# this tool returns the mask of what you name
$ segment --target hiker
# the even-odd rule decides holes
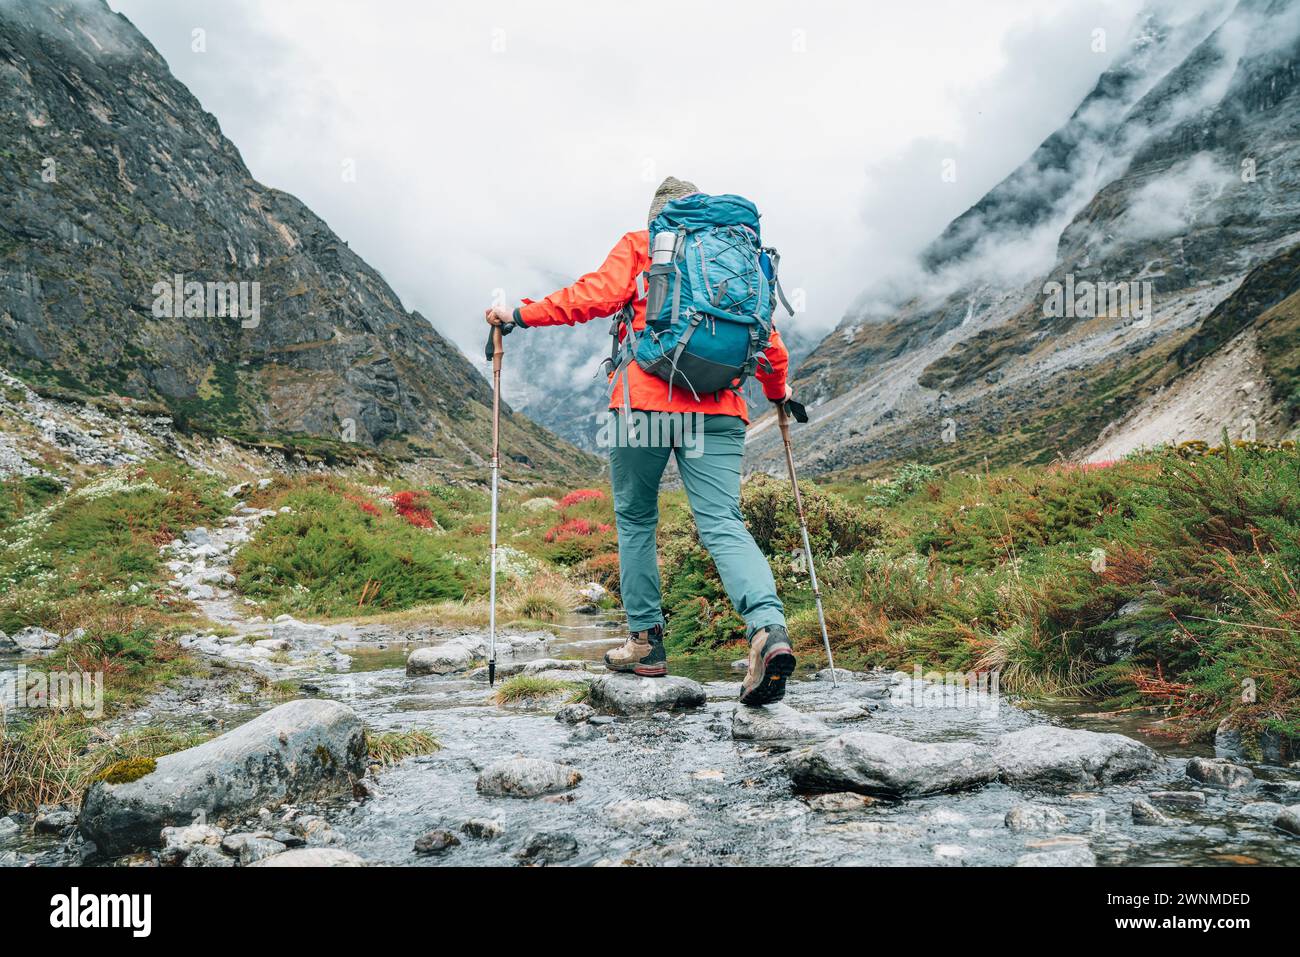
[[[669,177],[655,190],[646,228],[622,236],[600,268],[538,302],[526,300],[514,310],[500,304],[486,311],[487,322],[506,333],[518,328],[576,324],[613,316],[614,351],[610,359],[612,441],[610,464],[619,548],[621,598],[628,617],[629,638],[604,656],[609,669],[651,677],[667,675],[656,543],[659,486],[670,452],[674,455],[702,543],[713,558],[730,601],[744,620],[751,647],[740,701],[755,706],[781,700],[795,661],[771,570],[744,523],[740,508],[741,464],[749,413],[737,383],[752,371],[768,399],[779,404],[793,397],[786,380],[788,352],[771,321],[773,288],[778,292],[774,252],[758,246],[758,211],[742,197],[702,195],[693,184]],[[683,250],[703,237],[711,251],[701,285],[708,286],[712,305],[744,314],[750,325],[727,322],[703,309],[684,309],[673,298],[673,278],[692,262]],[[710,360],[708,349],[732,349],[730,362],[745,354],[743,371]],[[694,330],[674,340],[659,335],[673,325]],[[657,334],[646,335],[646,312],[661,317]],[[655,351],[664,340],[680,348]],[[652,269],[651,234],[657,255]]]

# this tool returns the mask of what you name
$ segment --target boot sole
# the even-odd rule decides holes
[[[763,676],[756,686],[740,698],[740,704],[755,707],[777,702],[783,698],[786,690],[786,681],[795,670],[797,660],[790,650],[782,648],[774,651],[765,658],[763,666]]]
[[[666,665],[646,666],[637,665],[631,670],[635,675],[646,677],[660,677],[667,676],[668,673]]]

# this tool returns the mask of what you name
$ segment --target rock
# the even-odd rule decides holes
[[[551,671],[576,671],[581,672],[586,670],[585,664],[582,660],[546,658],[540,658],[521,663],[520,672],[527,675],[533,675]],[[577,677],[573,675],[570,680]]]
[[[594,604],[598,603],[608,595],[608,590],[598,582],[590,581],[578,589],[578,594],[589,602]]]
[[[577,786],[581,779],[581,774],[572,767],[541,759],[518,757],[494,763],[482,771],[477,780],[477,790],[481,793],[496,796],[519,797],[532,797],[565,791]]]
[[[584,703],[576,703],[563,706],[556,712],[555,719],[565,724],[577,724],[585,721],[596,714],[595,709]]]
[[[15,655],[20,654],[22,650],[19,645],[4,632],[0,630],[0,656],[7,655]]]
[[[1156,803],[1171,806],[1191,807],[1204,806],[1206,802],[1206,796],[1204,792],[1198,791],[1158,791],[1147,794],[1148,799]]]
[[[656,798],[642,800],[623,800],[608,805],[604,810],[605,819],[619,826],[626,827],[637,827],[653,824],[686,819],[691,816],[690,806],[681,801]]]
[[[476,659],[472,648],[463,642],[453,640],[438,646],[415,649],[407,659],[406,671],[409,676],[438,675],[450,674],[468,669]]]
[[[559,863],[573,858],[578,852],[578,841],[569,833],[549,833],[537,832],[529,835],[526,839],[524,845],[514,856],[524,861],[533,864]]]
[[[876,803],[874,799],[868,796],[850,792],[837,792],[814,795],[810,797],[807,802],[812,810],[822,812],[844,812],[860,810]]]
[[[307,699],[282,704],[236,729],[196,747],[156,759],[156,769],[126,783],[95,782],[85,797],[80,820],[81,832],[110,856],[154,844],[162,828],[188,821],[198,809],[213,819],[221,816],[244,817],[286,801],[351,791],[353,781],[364,773],[366,752],[363,724],[349,708],[333,700]]]
[[[863,676],[856,672],[847,669],[839,668],[834,668],[833,678],[838,682],[854,682],[862,680]],[[813,680],[817,681],[832,682],[832,669],[828,667],[820,670],[813,675]]]
[[[551,510],[558,508],[558,502],[556,499],[542,496],[531,498],[523,502],[521,507],[525,510],[531,512],[537,512]]]
[[[1245,759],[1245,744],[1241,730],[1237,728],[1232,718],[1224,718],[1216,728],[1214,742],[1216,757],[1228,760],[1237,761]]]
[[[706,693],[701,685],[687,678],[676,676],[645,678],[628,674],[616,673],[601,676],[591,682],[588,702],[598,710],[617,715],[642,715],[660,711],[701,707],[706,701]]]
[[[63,640],[61,635],[43,628],[33,626],[22,629],[8,638],[15,645],[21,653],[42,655],[47,654],[58,648]]]
[[[1273,823],[1275,827],[1294,836],[1300,837],[1300,804],[1285,809],[1274,818]]]
[[[198,547],[206,546],[211,544],[211,538],[209,530],[205,527],[197,527],[183,532],[183,540],[190,545]]]
[[[732,735],[734,739],[761,742],[805,742],[825,740],[833,735],[831,729],[820,720],[803,713],[784,703],[778,703],[759,707],[737,706],[733,713],[732,726]]]
[[[491,840],[503,834],[503,827],[498,821],[482,819],[472,819],[465,822],[462,826],[462,831],[473,838]]]
[[[448,830],[436,829],[427,832],[415,840],[414,847],[415,853],[423,855],[438,855],[444,853],[454,847],[460,845],[460,840]]]
[[[219,847],[207,844],[199,844],[192,848],[184,858],[181,866],[188,867],[236,867],[236,861],[222,852]]]
[[[285,852],[287,848],[285,844],[268,837],[255,836],[244,842],[239,851],[239,860],[242,865],[249,866],[259,861]]]
[[[1112,664],[1131,658],[1142,635],[1141,629],[1137,627],[1125,627],[1113,631],[1104,642],[1094,648],[1094,653],[1103,664]],[[1112,618],[1113,621],[1129,621],[1140,622],[1151,604],[1143,599],[1133,599],[1121,607]]]
[[[37,813],[33,823],[34,831],[38,833],[59,834],[76,824],[77,818],[75,813],[62,808]]]
[[[1017,805],[1010,809],[1004,817],[1004,825],[1009,829],[1016,832],[1039,831],[1051,832],[1067,827],[1068,817],[1058,809],[1046,805],[1027,803]]]
[[[310,647],[331,644],[339,638],[338,632],[326,626],[304,623],[290,617],[282,616],[272,624],[272,640],[285,642],[285,646]]]
[[[1152,804],[1144,799],[1139,798],[1132,801],[1131,810],[1132,820],[1135,825],[1145,825],[1162,826],[1176,823],[1173,819],[1167,816]]]
[[[160,853],[160,862],[165,866],[176,866],[181,864],[196,847],[203,845],[215,847],[223,843],[224,831],[220,828],[204,824],[192,824],[187,826],[167,827],[161,830],[162,849]]]
[[[732,661],[730,665],[730,671],[744,674],[748,672],[748,658],[743,658]]]
[[[787,761],[787,769],[796,787],[808,790],[838,791],[849,790],[866,794],[905,798],[978,786],[996,778],[997,767],[989,755],[973,745],[960,743],[927,744],[872,732],[850,732],[794,753]]]
[[[569,736],[569,741],[579,743],[594,740],[603,736],[604,732],[602,732],[598,726],[591,725],[590,723],[584,723],[576,726]]]
[[[19,834],[21,830],[20,825],[10,817],[0,818],[0,841],[6,840]]]
[[[257,867],[362,867],[367,866],[365,861],[354,853],[345,850],[333,848],[305,848],[288,851],[259,861],[250,866]]]
[[[1028,853],[1017,858],[1014,867],[1096,867],[1096,858],[1090,849],[1083,845],[1074,845],[1068,847]]]
[[[1002,780],[1009,785],[1072,790],[1085,789],[1123,780],[1155,768],[1160,760],[1150,748],[1123,735],[1061,728],[1048,725],[1040,725],[1007,734],[1000,739],[992,754]]]
[[[1249,786],[1254,780],[1255,776],[1250,769],[1224,760],[1195,757],[1188,760],[1186,768],[1187,777],[1202,783],[1233,790]]]

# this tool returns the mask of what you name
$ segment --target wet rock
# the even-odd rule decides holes
[[[1163,813],[1151,803],[1143,799],[1139,798],[1133,801],[1131,807],[1132,820],[1135,825],[1166,826],[1177,822]]]
[[[796,787],[808,790],[838,791],[849,790],[867,794],[904,798],[978,786],[996,777],[997,768],[988,753],[970,744],[954,743],[933,744],[914,742],[888,735],[870,732],[850,732],[797,752],[788,759],[787,768]]]
[[[236,867],[235,859],[223,853],[219,847],[208,844],[195,845],[184,858],[181,867]]]
[[[1038,804],[1027,803],[1017,805],[1009,810],[1004,818],[1004,825],[1009,829],[1016,832],[1027,832],[1036,831],[1051,832],[1065,828],[1068,824],[1068,818],[1064,813],[1054,807]]]
[[[466,643],[459,641],[450,641],[438,646],[415,649],[407,659],[406,672],[408,676],[437,675],[451,674],[468,669],[476,659],[474,649]]]
[[[556,720],[566,724],[577,724],[586,721],[597,713],[595,709],[584,703],[567,704],[560,708],[555,715]]]
[[[1236,809],[1235,814],[1253,820],[1271,824],[1279,814],[1286,810],[1286,806],[1275,802],[1258,801],[1246,804]]]
[[[1186,768],[1187,777],[1202,783],[1233,790],[1249,786],[1254,780],[1255,776],[1249,768],[1223,760],[1195,757],[1188,760]]]
[[[1089,848],[1083,845],[1075,845],[1055,849],[1031,852],[1018,857],[1014,866],[1019,867],[1095,867],[1097,862],[1095,856]]]
[[[363,867],[368,865],[364,860],[352,852],[335,848],[304,848],[291,850],[259,861],[250,866],[257,867]]]
[[[439,855],[448,851],[452,848],[460,845],[460,841],[453,833],[442,829],[436,829],[425,833],[416,839],[414,846],[415,853],[422,855]]]
[[[51,808],[53,809],[38,812],[33,823],[33,828],[36,833],[59,834],[76,824],[76,813],[63,808]]]
[[[0,656],[21,654],[22,650],[17,643],[1,630],[0,632]]]
[[[1285,809],[1274,818],[1273,824],[1277,828],[1293,836],[1300,837],[1300,804]]]
[[[1050,789],[1084,789],[1127,779],[1155,768],[1160,760],[1150,748],[1123,735],[1061,728],[1048,725],[1040,725],[1007,734],[1000,739],[992,754],[1002,780],[1014,786],[1026,786]]]
[[[216,847],[222,843],[224,835],[222,828],[204,824],[193,824],[186,826],[163,828],[161,832],[162,848],[160,854],[160,862],[165,866],[176,866],[181,864],[196,847],[203,845]]]
[[[644,678],[628,674],[609,674],[597,678],[590,685],[589,701],[597,710],[620,715],[643,715],[658,711],[701,707],[706,702],[706,695],[702,685],[685,677],[671,676],[656,678]]]
[[[573,729],[569,736],[569,742],[581,743],[597,739],[606,734],[598,727],[587,723],[583,723]]]
[[[691,808],[683,801],[655,798],[644,800],[622,800],[609,805],[603,810],[606,820],[618,826],[631,828],[666,822],[683,820],[691,816]]]
[[[748,658],[743,658],[732,661],[730,665],[730,671],[745,674],[748,670]]]
[[[1241,730],[1235,726],[1233,719],[1225,717],[1216,728],[1214,742],[1216,757],[1233,761],[1245,760],[1245,744]]]
[[[823,740],[833,735],[832,730],[821,721],[784,703],[778,703],[755,708],[738,706],[733,713],[732,726],[732,735],[735,739],[762,742],[805,742]]]
[[[96,782],[86,795],[80,820],[82,835],[98,844],[105,854],[116,855],[155,843],[162,828],[182,823],[200,809],[211,818],[227,815],[240,818],[294,799],[351,791],[354,780],[363,775],[366,753],[364,730],[360,719],[346,706],[330,700],[310,699],[286,703],[219,737],[193,748],[159,758],[153,771],[127,783]]]
[[[854,682],[862,680],[864,676],[856,672],[847,669],[839,668],[834,668],[833,673],[834,680],[841,683],[846,682]],[[817,681],[832,682],[832,669],[828,667],[820,670],[813,675],[813,680]]]
[[[22,827],[11,817],[0,818],[0,842],[13,837],[20,833]]]
[[[532,797],[565,791],[577,786],[581,779],[581,774],[572,767],[541,759],[518,757],[491,764],[477,778],[477,790],[481,793],[495,796],[518,797]]]
[[[47,655],[56,649],[63,641],[63,637],[57,633],[38,627],[32,626],[20,630],[9,637],[9,641],[18,648],[21,653],[33,655]]]
[[[586,663],[579,660],[547,658],[541,658],[520,663],[520,673],[528,675],[534,675],[552,671],[586,671]],[[567,680],[573,680],[577,676],[573,676]]]
[[[578,842],[571,834],[560,832],[538,832],[529,835],[525,840],[524,846],[516,853],[516,857],[529,864],[540,865],[562,862],[573,858],[578,853]]]
[[[807,803],[812,810],[825,813],[858,811],[877,803],[872,797],[852,792],[838,792],[814,795],[808,798]]]
[[[1206,796],[1204,792],[1198,791],[1158,791],[1147,794],[1148,799],[1155,803],[1167,806],[1190,807],[1204,806],[1206,802]]]
[[[464,833],[475,838],[487,840],[494,839],[502,834],[504,829],[498,821],[483,819],[472,819],[465,822],[461,828]]]

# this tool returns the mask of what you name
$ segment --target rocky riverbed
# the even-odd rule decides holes
[[[721,662],[676,662],[670,679],[643,679],[605,674],[599,655],[619,640],[615,621],[578,615],[545,632],[502,635],[498,649],[500,672],[543,675],[590,686],[586,704],[566,704],[564,695],[497,705],[483,668],[484,636],[435,626],[309,625],[290,618],[258,620],[229,589],[228,559],[265,514],[239,506],[225,527],[191,532],[167,547],[177,590],[189,595],[221,629],[187,638],[189,648],[225,667],[158,694],[140,713],[118,717],[112,724],[204,722],[221,734],[202,746],[164,758],[139,780],[95,786],[83,806],[0,818],[0,865],[51,865],[80,863],[206,866],[780,864],[1088,866],[1122,864],[1300,864],[1300,768],[1227,762],[1186,748],[1147,746],[1138,727],[1096,732],[1078,717],[1017,706],[1005,698],[952,697],[905,674],[799,673],[782,704],[755,710],[736,706],[739,674]],[[378,731],[427,730],[441,741],[442,750],[381,768],[361,753],[360,727]],[[303,699],[279,705],[249,697],[245,685],[290,680]]]

